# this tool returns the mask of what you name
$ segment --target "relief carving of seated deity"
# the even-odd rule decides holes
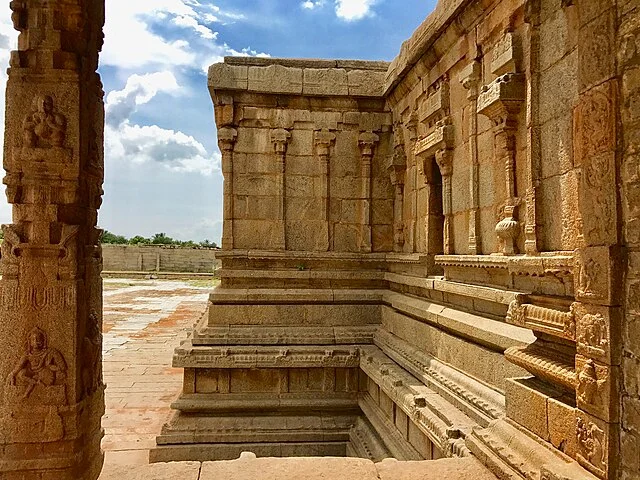
[[[43,96],[39,96],[34,99],[34,107],[32,113],[25,118],[23,124],[24,146],[29,147],[41,147],[50,146],[61,147],[64,143],[66,132],[66,120],[64,116],[55,112],[53,98],[48,95]]]
[[[67,365],[61,353],[57,350],[48,346],[48,339],[46,333],[36,326],[27,336],[26,351],[18,363],[16,367],[9,376],[9,384],[12,386],[22,386],[26,387],[22,396],[23,399],[28,399],[37,386],[49,387],[62,384],[66,378]]]

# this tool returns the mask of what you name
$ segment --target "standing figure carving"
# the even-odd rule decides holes
[[[37,386],[48,387],[62,384],[66,378],[67,365],[61,353],[57,350],[48,346],[48,337],[44,331],[37,327],[28,334],[26,344],[26,350],[15,368],[9,375],[9,384],[12,386],[24,386],[25,388],[22,398],[27,400]]]
[[[97,312],[92,311],[89,316],[87,328],[87,333],[83,341],[83,360],[85,363],[82,374],[85,393],[88,397],[101,387],[102,382],[100,370],[101,358],[102,335],[100,327],[100,318]]]
[[[23,123],[24,147],[44,147],[49,146],[60,147],[64,144],[66,133],[66,118],[62,115],[54,111],[54,102],[52,97],[48,95],[42,95],[35,98],[32,113],[27,116]]]

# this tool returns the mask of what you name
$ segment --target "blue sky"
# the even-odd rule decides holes
[[[105,40],[100,69],[105,89],[106,124],[105,129],[105,196],[99,219],[100,226],[118,234],[150,236],[160,231],[179,239],[220,241],[222,214],[222,179],[213,118],[213,107],[207,90],[206,68],[227,55],[252,55],[278,57],[390,60],[398,53],[401,44],[434,8],[436,0],[145,0],[107,0]],[[15,46],[16,36],[11,27],[9,8],[0,13],[0,71],[4,72],[9,58],[9,46]],[[0,203],[0,223],[11,222],[10,208],[3,194]],[[3,72],[0,78],[3,90],[6,77]],[[4,109],[4,95],[1,91],[0,107]]]

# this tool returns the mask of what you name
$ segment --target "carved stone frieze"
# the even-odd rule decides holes
[[[448,120],[443,120],[436,125],[431,133],[418,140],[414,148],[414,155],[419,156],[422,158],[433,156],[437,150],[453,148],[454,144],[454,134],[455,128]]]
[[[313,367],[350,368],[357,367],[360,361],[359,351],[357,347],[340,347],[324,348],[324,346],[292,346],[286,349],[275,347],[243,347],[231,346],[227,347],[203,346],[193,346],[185,344],[175,351],[173,365],[182,368],[197,368],[206,365],[206,368],[263,368],[286,367],[296,368]]]

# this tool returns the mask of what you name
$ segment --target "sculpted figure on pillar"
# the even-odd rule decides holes
[[[60,147],[64,144],[66,132],[66,118],[62,115],[54,111],[54,103],[53,98],[49,95],[41,95],[34,98],[34,110],[24,120],[23,124],[24,134],[24,147],[44,147],[49,146]]]
[[[48,345],[48,337],[44,331],[37,327],[28,334],[25,347],[25,352],[15,368],[9,375],[9,385],[14,386],[24,386],[23,399],[27,400],[38,386],[46,388],[51,386],[65,384],[67,365],[61,353]]]

